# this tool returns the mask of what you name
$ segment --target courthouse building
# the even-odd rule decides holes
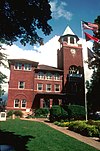
[[[81,45],[77,43],[79,39],[68,26],[61,37],[59,38],[60,48],[57,52],[57,68],[52,66],[44,65],[39,64],[39,62],[32,61],[24,59],[9,59],[10,75],[8,93],[7,110],[20,110],[28,112],[32,109],[42,108],[47,107],[51,109],[52,105],[57,105],[62,103],[69,104],[77,104],[84,105],[84,83],[83,66],[82,49],[82,45]]]

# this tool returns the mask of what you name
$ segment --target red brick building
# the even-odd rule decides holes
[[[57,50],[57,68],[45,65],[41,65],[37,62],[32,61],[23,59],[11,59],[9,60],[10,72],[9,87],[8,92],[8,96],[7,109],[9,110],[13,109],[14,110],[20,110],[28,112],[31,108],[32,109],[47,107],[52,107],[52,105],[64,103],[69,104],[69,103],[80,104],[84,104],[84,85],[82,55],[82,46],[77,43],[78,39],[78,38],[72,31],[68,26],[59,40],[60,44],[60,50]]]

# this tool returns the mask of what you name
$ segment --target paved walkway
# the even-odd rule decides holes
[[[42,122],[45,124],[46,124],[51,127],[65,134],[74,138],[87,144],[94,147],[95,148],[99,150],[100,150],[100,142],[92,138],[83,136],[79,134],[72,131],[66,129],[66,127],[61,127],[49,122],[48,119],[37,118],[35,119],[21,119],[24,120],[29,120],[33,121]]]

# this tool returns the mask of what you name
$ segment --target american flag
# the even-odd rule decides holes
[[[92,30],[96,32],[98,32],[98,28],[99,28],[97,24],[88,22],[82,21],[82,23],[83,29],[87,29]]]

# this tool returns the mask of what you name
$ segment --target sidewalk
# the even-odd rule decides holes
[[[55,125],[54,124],[49,122],[48,119],[36,118],[38,119],[26,119],[22,118],[22,120],[29,120],[33,121],[42,122],[47,125],[65,134],[76,139],[89,145],[99,150],[100,150],[100,142],[95,140],[95,139],[89,137],[83,136],[79,134],[72,131],[66,129],[66,127],[62,127]]]

